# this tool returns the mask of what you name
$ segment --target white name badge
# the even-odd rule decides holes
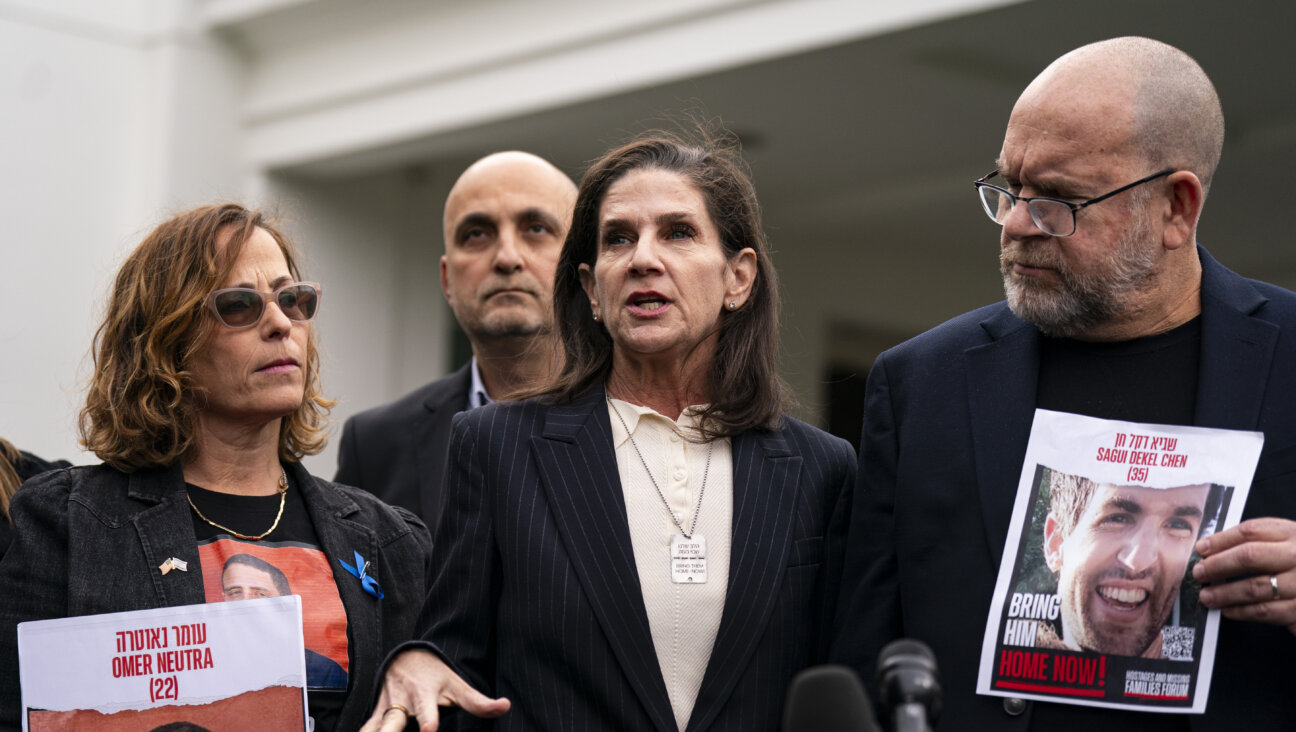
[[[706,541],[703,535],[694,533],[690,539],[680,534],[672,534],[670,544],[672,582],[679,584],[701,584],[707,582]]]

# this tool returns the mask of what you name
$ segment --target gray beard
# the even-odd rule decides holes
[[[1077,273],[1065,268],[1059,258],[1051,262],[1062,283],[1056,286],[1043,286],[1031,279],[1014,277],[1010,265],[1001,251],[1001,269],[1007,302],[1014,315],[1035,325],[1045,334],[1057,337],[1076,337],[1123,314],[1129,305],[1129,295],[1152,279],[1156,265],[1156,249],[1148,244],[1151,226],[1143,206],[1137,206],[1131,222],[1113,251],[1096,270],[1088,273]]]

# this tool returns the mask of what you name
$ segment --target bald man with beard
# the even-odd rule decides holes
[[[345,421],[335,481],[367,489],[386,502],[413,510],[435,531],[442,503],[440,486],[447,460],[451,420],[456,413],[492,402],[549,376],[556,352],[552,339],[552,286],[557,260],[570,222],[576,194],[574,182],[552,164],[530,153],[511,151],[488,155],[468,167],[455,183],[445,202],[443,221],[445,252],[440,259],[441,286],[447,301],[472,345],[473,358],[455,373],[420,388],[390,404],[368,410]]]
[[[1150,39],[1125,37],[1090,44],[1058,58],[1027,87],[1014,106],[994,169],[976,182],[980,206],[1000,228],[1000,270],[1007,300],[963,315],[880,355],[869,375],[857,489],[835,655],[870,679],[879,650],[894,638],[913,637],[930,644],[942,671],[945,709],[939,730],[1185,730],[1290,729],[1296,717],[1296,696],[1290,693],[1290,669],[1296,667],[1296,393],[1289,384],[1296,367],[1296,293],[1242,277],[1221,266],[1196,241],[1197,225],[1223,147],[1224,118],[1215,89],[1199,64],[1179,50]],[[1215,669],[1205,716],[1156,714],[1037,702],[975,694],[982,641],[1036,407],[1115,420],[1263,431],[1266,440],[1240,526],[1197,540],[1194,578],[1205,585],[1200,602],[1223,610]],[[1278,242],[1286,235],[1276,214],[1271,227]]]

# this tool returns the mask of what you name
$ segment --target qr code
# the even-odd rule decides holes
[[[1162,650],[1164,658],[1177,661],[1191,661],[1195,637],[1195,626],[1167,626],[1162,629]]]

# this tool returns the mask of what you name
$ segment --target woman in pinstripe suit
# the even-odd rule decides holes
[[[653,134],[605,154],[584,177],[555,282],[555,311],[566,363],[556,381],[521,401],[460,414],[454,422],[445,510],[438,531],[438,566],[420,624],[422,635],[392,661],[369,730],[401,730],[410,715],[425,723],[438,717],[437,704],[462,707],[442,720],[449,726],[491,726],[511,730],[777,730],[786,685],[797,671],[823,659],[837,588],[856,460],[846,442],[781,414],[786,390],[777,375],[777,285],[750,178],[735,148]]]

